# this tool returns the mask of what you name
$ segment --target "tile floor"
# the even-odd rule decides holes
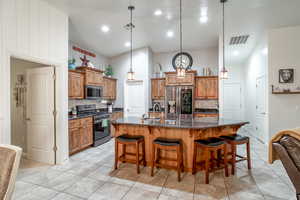
[[[136,174],[135,166],[128,164],[121,164],[120,169],[112,171],[114,156],[114,143],[111,141],[99,147],[86,150],[71,157],[69,162],[63,165],[57,166],[50,166],[39,163],[34,163],[27,160],[22,160],[21,166],[16,183],[16,188],[12,199],[19,200],[80,200],[84,199],[93,200],[150,200],[154,199],[163,200],[239,200],[295,200],[295,192],[280,161],[278,161],[273,165],[267,164],[267,147],[254,138],[251,138],[252,160],[253,167],[252,171],[248,171],[246,167],[246,163],[238,163],[237,175],[225,178],[222,171],[216,173],[211,176],[209,185],[204,184],[203,173],[199,172],[194,176],[185,172],[182,182],[178,183],[175,171],[169,171],[161,169],[156,173],[154,177],[149,176],[149,168],[143,168],[140,175]],[[244,153],[244,148],[239,148],[239,153]],[[246,134],[248,131],[241,131]]]

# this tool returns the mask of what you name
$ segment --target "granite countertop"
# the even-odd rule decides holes
[[[151,119],[145,120],[142,122],[141,118],[133,117],[127,117],[129,118],[124,118],[116,120],[117,121],[112,122],[113,124],[126,125],[140,125],[144,126],[173,128],[188,129],[203,129],[221,127],[227,126],[238,125],[242,126],[249,123],[250,122],[243,121],[231,120],[219,118],[203,118],[199,119],[183,120],[166,120],[162,122],[159,120]]]

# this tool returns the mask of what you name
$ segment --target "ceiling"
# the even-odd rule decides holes
[[[151,47],[154,52],[164,52],[175,51],[179,49],[179,0],[111,0],[45,0],[59,9],[67,13],[70,17],[70,28],[69,30],[70,40],[82,46],[93,50],[105,56],[112,57],[128,51],[130,47],[125,47],[124,43],[129,41],[129,33],[123,26],[129,22],[129,12],[127,8],[130,3],[136,7],[133,20],[136,27],[134,31],[134,39],[133,48],[138,48],[147,46]],[[242,45],[228,48],[229,56],[234,51],[239,50],[239,55],[232,59],[238,61],[245,59],[249,54],[261,36],[267,29],[300,24],[300,0],[229,0],[226,4],[226,41],[227,45],[231,36],[249,33],[250,37],[246,45]],[[221,5],[219,0],[183,0],[183,48],[189,50],[195,50],[210,47],[217,47],[219,33],[221,29]],[[208,21],[206,24],[200,24],[199,19],[202,7],[207,7]],[[102,25],[108,25],[110,29],[109,33],[104,33],[100,30]],[[174,30],[174,38],[167,38],[165,33],[169,30]],[[163,13],[161,16],[154,16],[153,12],[157,9],[161,9]],[[171,15],[172,19],[167,19],[167,15]]]

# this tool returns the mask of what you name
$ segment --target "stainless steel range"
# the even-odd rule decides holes
[[[82,105],[76,106],[77,112],[77,116],[82,117],[89,116],[93,116],[93,142],[94,140],[93,146],[98,146],[110,140],[111,139],[110,128],[110,115],[106,112],[100,111],[102,110],[96,109],[96,104],[91,104],[93,105]]]

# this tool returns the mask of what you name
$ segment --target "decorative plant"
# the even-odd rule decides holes
[[[68,60],[68,64],[75,64],[76,61],[75,58],[70,59]]]
[[[112,76],[113,74],[113,70],[111,65],[109,65],[105,67],[105,72],[104,72],[106,76]]]

